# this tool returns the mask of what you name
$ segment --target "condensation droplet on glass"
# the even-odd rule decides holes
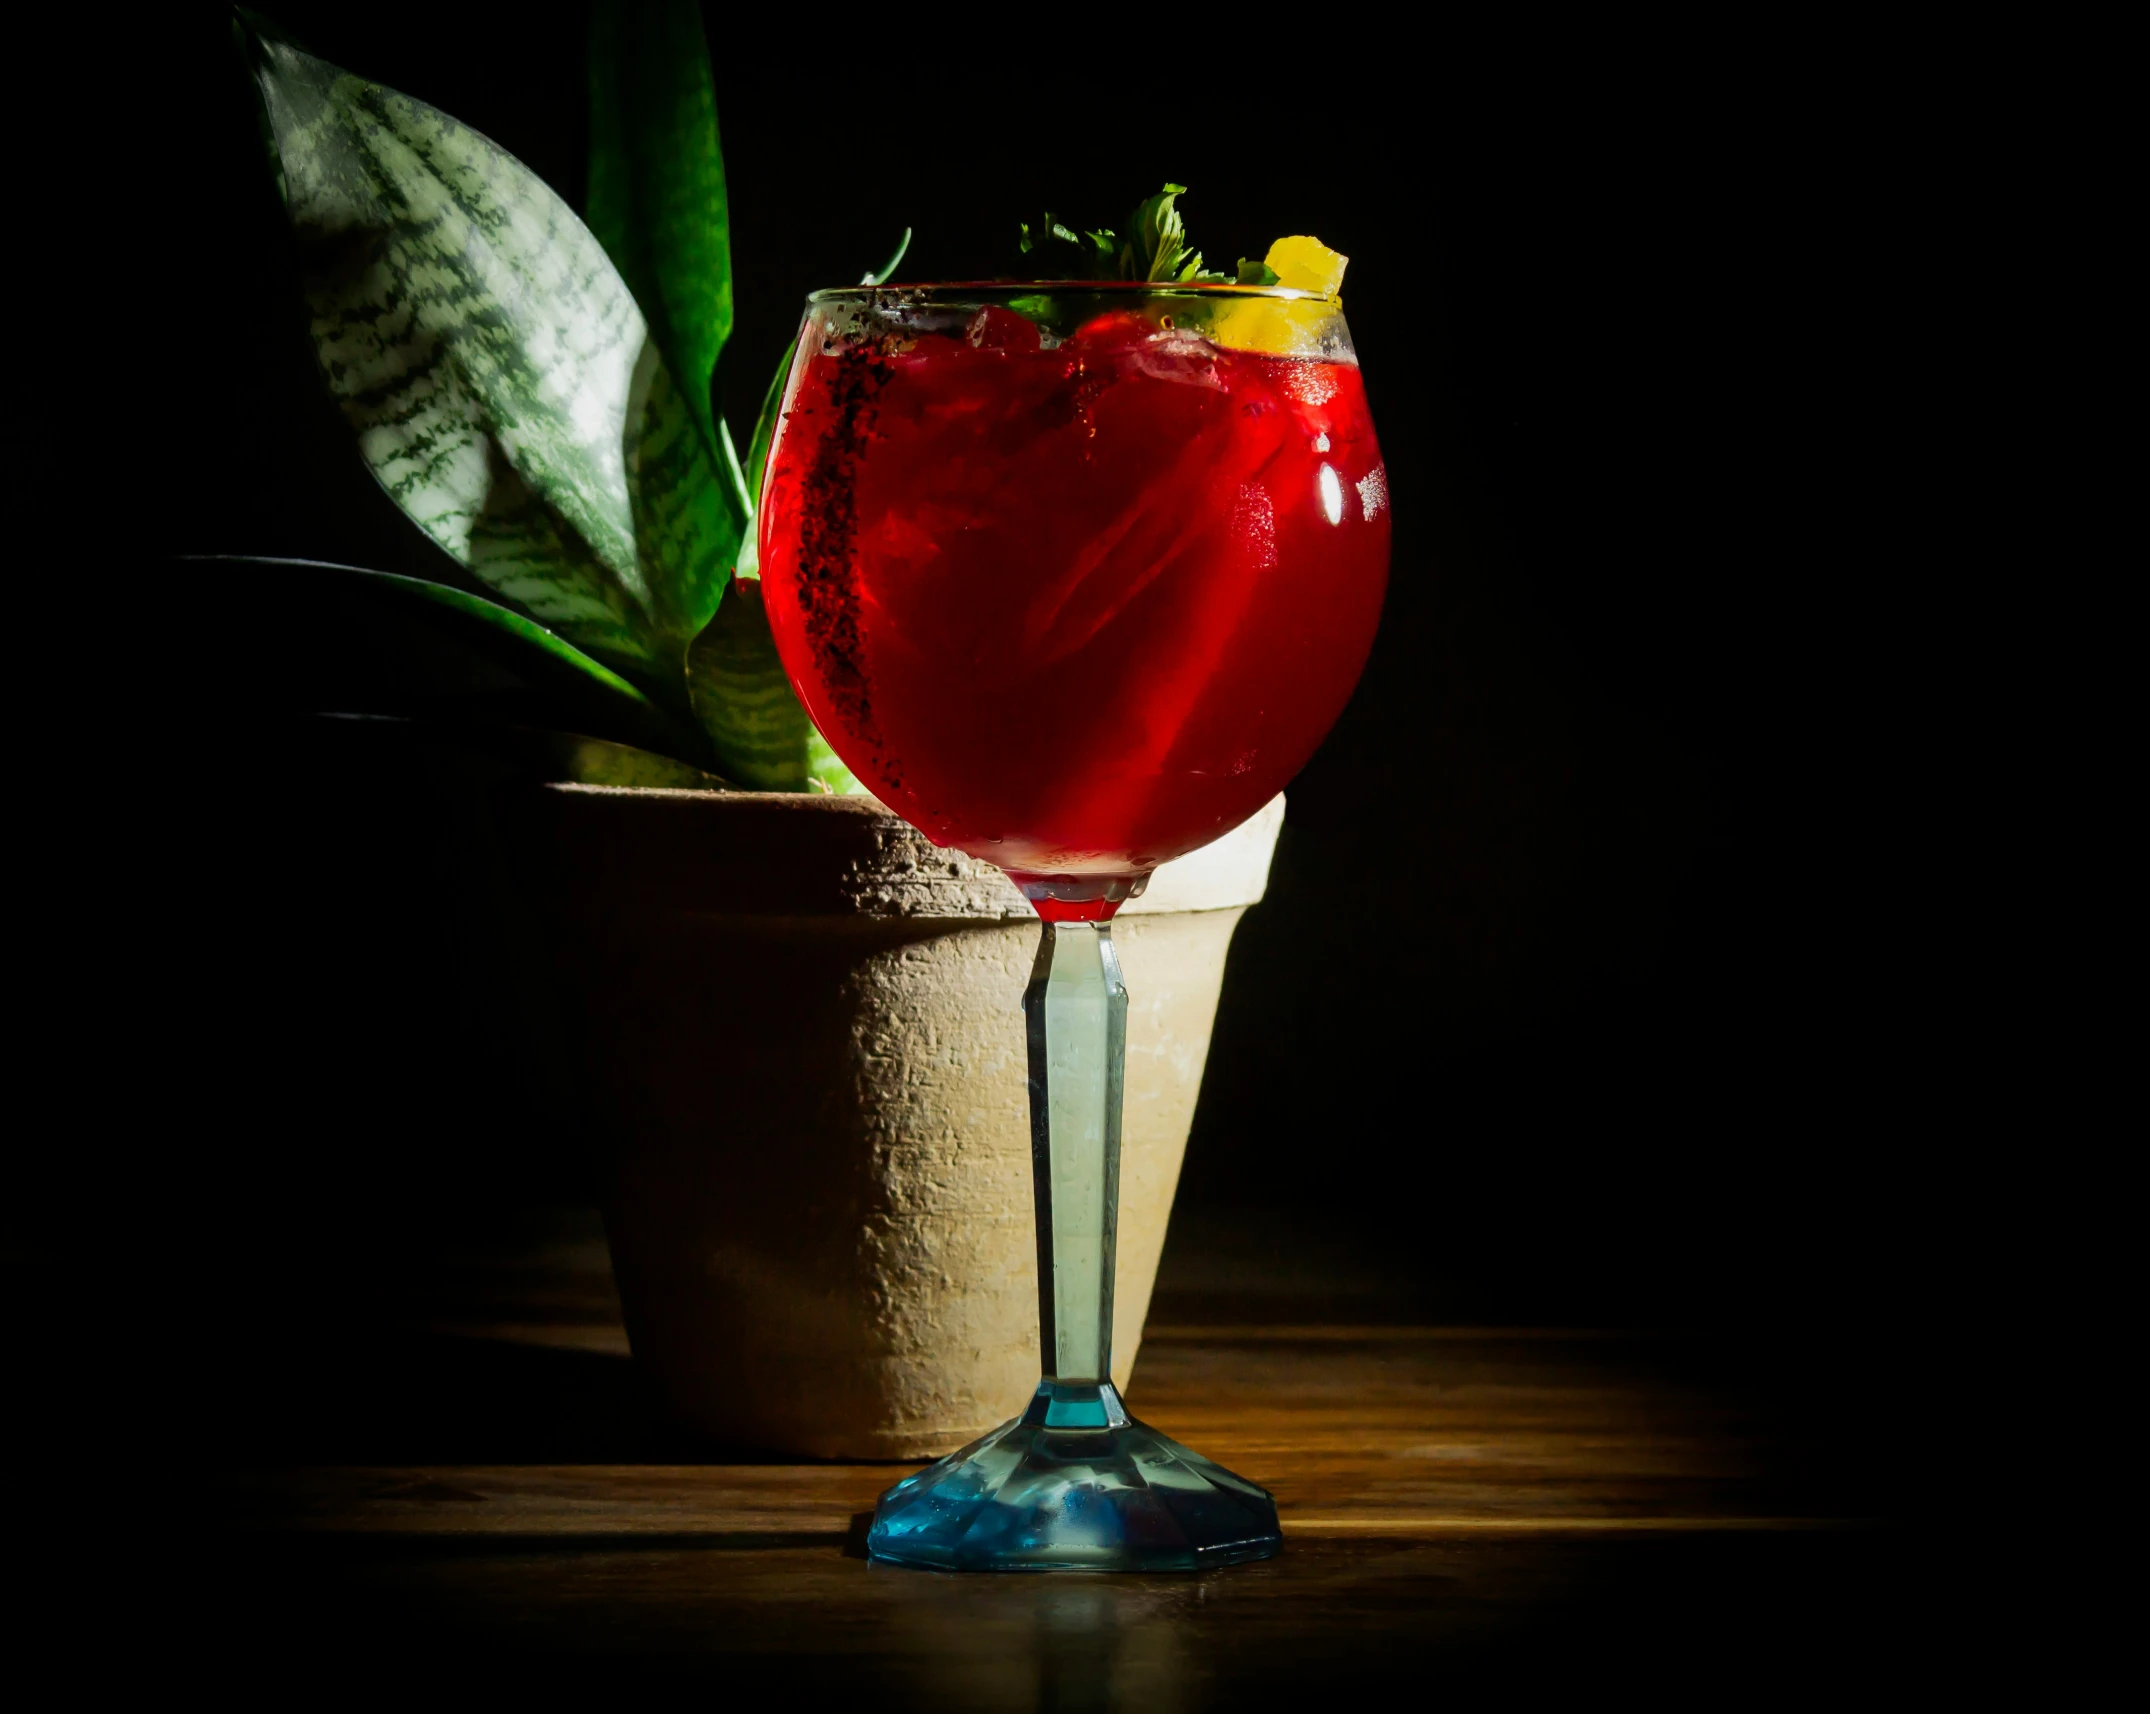
[[[1388,501],[1385,479],[1385,466],[1378,465],[1356,484],[1364,519],[1370,523],[1386,508]]]
[[[1341,480],[1333,468],[1325,464],[1320,467],[1318,474],[1318,485],[1324,514],[1332,525],[1340,525],[1343,514],[1343,500]]]
[[[1257,564],[1265,570],[1274,569],[1277,563],[1274,505],[1267,488],[1259,483],[1241,486],[1234,510],[1233,525],[1234,533]]]

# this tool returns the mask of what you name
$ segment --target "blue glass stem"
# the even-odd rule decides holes
[[[1046,1380],[1097,1385],[1110,1383],[1127,994],[1108,924],[1047,924],[1025,996],[1043,1373]]]
[[[1130,1416],[1110,1379],[1127,995],[1107,924],[1047,924],[1026,996],[1043,1377],[1022,1415],[889,1489],[879,1502],[867,1546],[874,1559],[946,1571],[1191,1571],[1269,1557],[1282,1543],[1272,1496]]]

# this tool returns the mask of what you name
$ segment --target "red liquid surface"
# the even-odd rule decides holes
[[[837,340],[810,324],[770,462],[761,515],[760,558],[774,639],[798,693],[831,745],[870,790],[936,841],[999,864],[1025,883],[1056,876],[1067,899],[1033,899],[1048,918],[1110,916],[1109,885],[1213,840],[1257,811],[1301,768],[1341,711],[1366,660],[1385,590],[1390,524],[1380,456],[1356,366],[1227,350],[1123,312],[1102,317],[1051,350],[1013,313],[990,308],[961,336],[926,335],[892,349]]]

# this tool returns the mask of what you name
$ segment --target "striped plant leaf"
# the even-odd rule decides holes
[[[525,687],[545,717],[565,728],[673,756],[692,769],[710,760],[707,742],[696,723],[665,711],[633,684],[531,619],[471,593],[425,580],[323,562],[238,556],[189,556],[182,560],[198,585],[213,579],[238,596],[245,611],[276,614],[274,623],[292,636],[292,655],[311,664],[301,669],[302,689],[307,696],[322,694],[319,635],[326,629],[382,659],[383,671],[352,683],[332,672],[335,696],[358,694],[359,712],[382,712],[417,695],[430,707],[457,702],[478,713],[489,691],[485,676]],[[414,626],[446,647],[425,648]]]
[[[643,789],[736,790],[729,780],[665,754],[577,732],[497,725],[434,728],[434,740],[491,755],[535,780]]]
[[[758,515],[766,468],[782,398],[797,348],[796,336],[785,350],[764,397],[750,444],[745,480]],[[742,546],[736,574],[742,577],[759,578],[758,532],[750,527]]]
[[[486,758],[522,780],[648,789],[735,790],[731,782],[669,756],[576,732],[483,721],[458,722],[365,714],[327,714],[318,717],[325,729],[365,733],[369,742],[447,749]]]
[[[572,733],[531,734],[532,746],[547,745],[553,765],[547,777],[571,783],[645,789],[696,790],[736,790],[729,780],[696,768],[674,758],[619,743]]]
[[[686,650],[715,612],[738,549],[742,519],[633,297],[596,239],[537,177],[490,141],[428,105],[364,80],[242,24],[240,38],[258,93],[299,255],[318,359],[368,463],[389,494],[440,546],[510,603],[668,704],[681,704]]]
[[[651,333],[685,396],[707,451],[724,476],[736,526],[744,533],[753,504],[728,430],[714,409],[715,372],[734,323],[727,193],[709,54],[698,5],[691,0],[656,0],[630,7],[621,0],[599,0],[591,9],[589,49],[591,138],[586,219],[644,311]]]
[[[861,793],[864,789],[828,746],[793,693],[771,638],[758,578],[736,578],[722,607],[690,652],[688,684],[694,707],[729,775],[754,789],[782,791],[818,790],[838,794]]]

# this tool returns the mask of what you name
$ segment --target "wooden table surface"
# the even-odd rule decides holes
[[[201,1599],[246,1628],[245,1670],[267,1687],[439,1684],[557,1689],[688,1680],[798,1707],[870,1695],[878,1706],[958,1709],[1251,1707],[1469,1681],[1586,1692],[1620,1683],[1730,1697],[1906,1671],[1897,1599],[1916,1534],[1893,1519],[1857,1444],[1818,1429],[1713,1340],[1667,1331],[1407,1325],[1315,1319],[1236,1324],[1153,1319],[1129,1395],[1141,1417],[1274,1490],[1287,1545],[1276,1561],[1195,1576],[954,1576],[870,1564],[860,1548],[873,1499],[905,1467],[723,1461],[667,1440],[636,1389],[602,1250],[585,1224],[439,1265],[416,1288],[390,1326],[313,1354],[251,1400],[209,1484]]]

